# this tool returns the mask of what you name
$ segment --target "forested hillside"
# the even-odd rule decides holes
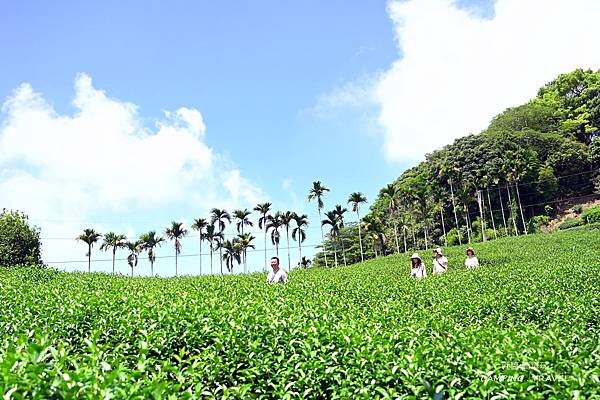
[[[561,202],[592,195],[600,190],[600,142],[597,138],[600,128],[600,72],[579,69],[560,76],[540,89],[536,97],[527,103],[504,111],[493,119],[487,129],[478,134],[463,137],[450,144],[427,155],[423,162],[407,170],[393,182],[382,189],[367,215],[362,220],[362,229],[367,257],[436,245],[457,244],[531,232],[554,216]],[[344,227],[333,242],[330,237],[324,244],[328,255],[344,250],[349,262],[360,261],[357,225]],[[323,252],[316,256],[317,265],[323,264]]]

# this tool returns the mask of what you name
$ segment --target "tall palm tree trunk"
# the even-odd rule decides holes
[[[416,250],[417,246],[416,237],[414,226],[412,230],[411,230],[413,241],[413,246]]]
[[[200,277],[202,274],[202,245],[201,247],[202,241],[202,233],[200,233],[199,248],[199,269]]]
[[[423,227],[424,232],[425,248],[425,250],[428,250],[428,234],[427,225],[424,225],[424,229]]]
[[[149,262],[151,263],[151,277],[154,277],[153,268],[154,261],[153,263],[153,261]]]
[[[88,245],[88,273],[91,273],[91,245]]]
[[[480,221],[482,237],[483,242],[487,242],[486,230],[486,226],[484,218],[484,211],[485,201],[484,201],[482,192],[479,190],[477,190],[477,200],[478,206],[480,213]]]
[[[407,251],[407,244],[406,231],[406,227],[407,226],[403,225],[403,233],[404,249],[405,254]]]
[[[458,223],[458,219],[456,209],[452,183],[450,180],[451,197],[452,201],[453,211],[454,214],[456,227],[459,241],[459,245],[462,245],[462,241],[461,237],[460,228]]]
[[[490,196],[490,191],[488,187],[487,192],[488,203],[490,215],[490,219],[492,223],[492,226],[494,234],[494,238],[497,239],[497,233],[494,220],[492,206]]]
[[[323,226],[321,223],[321,228],[320,226],[322,236],[323,250],[325,261],[325,266],[328,267],[327,256],[326,248],[324,242],[324,235],[323,230]],[[322,221],[322,218],[320,209],[318,206],[319,220],[320,221]]]
[[[223,275],[223,270],[222,250],[222,243],[223,245],[222,241],[220,246],[219,247],[220,268],[220,274]]]
[[[175,248],[175,259],[176,273],[175,275],[177,278],[178,274],[178,258],[177,245]]]
[[[399,246],[398,236],[397,231],[397,226],[395,222],[392,218],[392,222],[394,226],[394,234],[396,247],[397,253],[400,253]]]
[[[337,251],[336,247],[338,246],[334,245],[334,259],[336,268],[338,266]]]
[[[510,216],[512,220],[515,232],[516,237],[517,236],[519,235],[518,230],[516,223],[516,221],[514,215],[515,214],[514,212],[511,195],[510,190],[508,183],[507,184],[507,189],[508,197],[510,208]]]
[[[115,275],[115,263],[116,251],[116,247],[113,247],[113,257],[112,270],[112,274]]]
[[[298,240],[299,256],[300,262],[302,262],[302,258],[301,243],[300,236],[298,236]]]
[[[364,259],[362,241],[361,228],[359,211],[357,210],[358,225],[359,235],[359,241],[361,256],[361,262],[364,262]]]
[[[267,269],[267,239],[266,220],[266,214],[264,214],[263,218],[264,238],[264,262],[263,271],[266,271]]]
[[[467,226],[468,243],[470,244],[471,242],[471,238],[472,236],[470,218],[468,208],[466,203],[463,203],[465,215],[465,218]]]
[[[210,247],[210,274],[213,275],[213,245],[212,240],[209,245]]]
[[[443,213],[443,206],[441,209],[440,207],[441,224],[442,222],[443,233],[445,246],[448,246],[447,237],[444,220]]]
[[[520,213],[524,230],[524,232],[527,236],[528,233],[526,223],[524,218],[524,214],[521,201],[520,196],[518,185],[516,182],[515,185],[517,195],[517,199],[520,211]]]
[[[338,235],[338,240],[340,241],[342,249],[343,260],[344,262],[344,266],[347,266],[345,251],[345,246],[342,238]]]
[[[288,271],[291,270],[291,259],[290,252],[289,235],[289,230],[286,226],[286,234],[287,244],[288,262]]]
[[[506,236],[509,236],[509,233],[504,210],[503,202],[501,194],[501,190],[500,185],[498,188],[500,205],[501,213]]]

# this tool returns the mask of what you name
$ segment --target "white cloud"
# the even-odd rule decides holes
[[[378,119],[385,132],[384,152],[388,161],[416,161],[426,153],[469,133],[477,133],[486,127],[492,117],[509,107],[524,103],[535,96],[538,88],[563,73],[579,67],[597,69],[600,65],[600,54],[597,50],[597,40],[600,36],[600,25],[596,22],[600,14],[600,2],[596,0],[497,0],[493,19],[483,19],[471,12],[458,9],[451,0],[410,0],[406,1],[389,1],[388,12],[393,21],[401,57],[380,77],[374,89],[376,100],[381,108]]]
[[[307,115],[322,118],[331,117],[337,115],[340,110],[352,108],[361,108],[366,105],[375,104],[377,100],[376,96],[375,87],[378,81],[377,76],[365,76],[355,81],[346,82],[340,86],[328,92],[317,95],[315,101],[315,106],[301,111],[299,115]]]
[[[186,218],[186,211],[192,210],[196,216],[206,212],[211,207],[230,207],[253,206],[266,195],[203,141],[206,131],[201,112],[186,107],[165,114],[165,119],[151,130],[142,125],[136,105],[110,98],[102,91],[94,88],[90,77],[81,73],[75,80],[74,113],[70,115],[61,115],[38,93],[28,84],[22,85],[3,103],[0,130],[0,206],[25,211],[36,221],[42,221],[42,236],[73,236],[88,226],[83,225],[97,217],[117,218],[140,209],[152,210],[149,220],[155,219],[166,209],[182,212],[167,218]],[[44,258],[67,259],[80,258],[81,249],[73,250],[74,243],[63,246],[48,241],[44,246]],[[131,225],[119,225],[119,229],[135,231]],[[115,230],[115,226],[96,224],[101,228]],[[153,224],[165,224],[169,221],[157,220]],[[71,249],[68,255],[63,247]]]

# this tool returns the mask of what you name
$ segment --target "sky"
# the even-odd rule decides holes
[[[46,2],[0,0],[0,168],[0,207],[22,210],[41,231],[44,262],[67,271],[87,269],[85,244],[72,240],[86,228],[122,233],[133,239],[152,229],[162,233],[171,221],[182,221],[188,229],[194,218],[207,217],[211,208],[252,209],[258,202],[271,201],[274,210],[289,210],[307,214],[311,223],[303,254],[311,257],[321,238],[316,205],[305,200],[313,181],[320,180],[330,189],[325,198],[325,210],[346,202],[350,192],[362,191],[371,203],[380,189],[433,150],[467,134],[480,132],[497,113],[533,98],[538,88],[560,74],[579,67],[599,69],[600,3],[596,0],[428,0],[234,1],[226,3],[208,1]],[[199,274],[198,235],[192,230],[183,243],[179,273]],[[173,243],[167,242],[159,249],[155,272],[163,277],[174,274]],[[249,255],[249,271],[263,270],[263,234],[253,227],[257,251]],[[99,251],[97,244],[92,253],[92,270],[109,272],[111,254]],[[129,274],[125,250],[117,252],[117,272]],[[135,274],[148,275],[148,261],[141,260]],[[296,243],[292,242],[291,265],[298,262]],[[286,249],[280,249],[283,267],[288,268]],[[203,273],[208,273],[209,256],[203,255]],[[235,233],[232,226],[225,231],[230,239]],[[269,242],[268,256],[275,252]],[[357,220],[349,211],[347,220]]]

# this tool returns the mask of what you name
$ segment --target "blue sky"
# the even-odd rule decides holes
[[[467,104],[450,105],[444,96],[460,87],[480,87],[491,78],[468,69],[488,56],[469,50],[493,47],[515,27],[510,18],[539,15],[541,2],[519,9],[514,0],[476,0],[374,1],[236,1],[227,3],[207,1],[0,2],[0,55],[0,97],[4,105],[0,123],[0,206],[23,209],[41,229],[43,237],[72,237],[85,227],[126,232],[135,236],[150,229],[163,230],[172,219],[189,221],[205,214],[210,207],[250,207],[256,199],[272,201],[277,208],[307,213],[312,222],[307,243],[318,243],[318,224],[315,206],[305,202],[312,180],[322,180],[331,190],[326,199],[326,209],[345,202],[350,192],[363,191],[371,201],[380,189],[429,151],[465,134],[483,129],[492,116],[535,95],[535,88],[573,66],[597,66],[597,59],[575,59],[570,63],[545,59],[522,71],[523,77],[507,85],[498,74],[499,84],[483,92],[464,93],[464,102],[477,102],[473,117],[435,121],[436,110],[448,108],[448,115],[458,115]],[[82,246],[58,240],[44,241],[46,261],[84,259]],[[126,172],[142,165],[158,171],[174,164],[177,152],[184,152],[187,162],[140,184]],[[146,155],[139,154],[152,139],[180,127],[186,140],[164,146],[151,145]],[[81,161],[115,167],[91,169],[78,178],[75,160],[82,154]],[[193,128],[182,109],[197,112],[203,122]],[[594,3],[582,1],[578,8],[561,1],[561,6],[577,14]],[[171,187],[168,182],[188,172],[183,184]],[[526,40],[515,51],[514,58],[532,47]],[[184,253],[197,252],[191,238],[185,244]],[[29,148],[53,135],[44,149]],[[123,179],[123,171],[128,180],[111,186],[109,178]],[[110,142],[125,148],[121,154],[110,149]],[[80,264],[63,264],[66,269],[78,269]],[[184,272],[192,273],[195,267],[184,265]],[[230,179],[226,190],[218,183]],[[69,128],[62,130],[64,119],[68,119]],[[262,267],[256,260],[253,270]]]

